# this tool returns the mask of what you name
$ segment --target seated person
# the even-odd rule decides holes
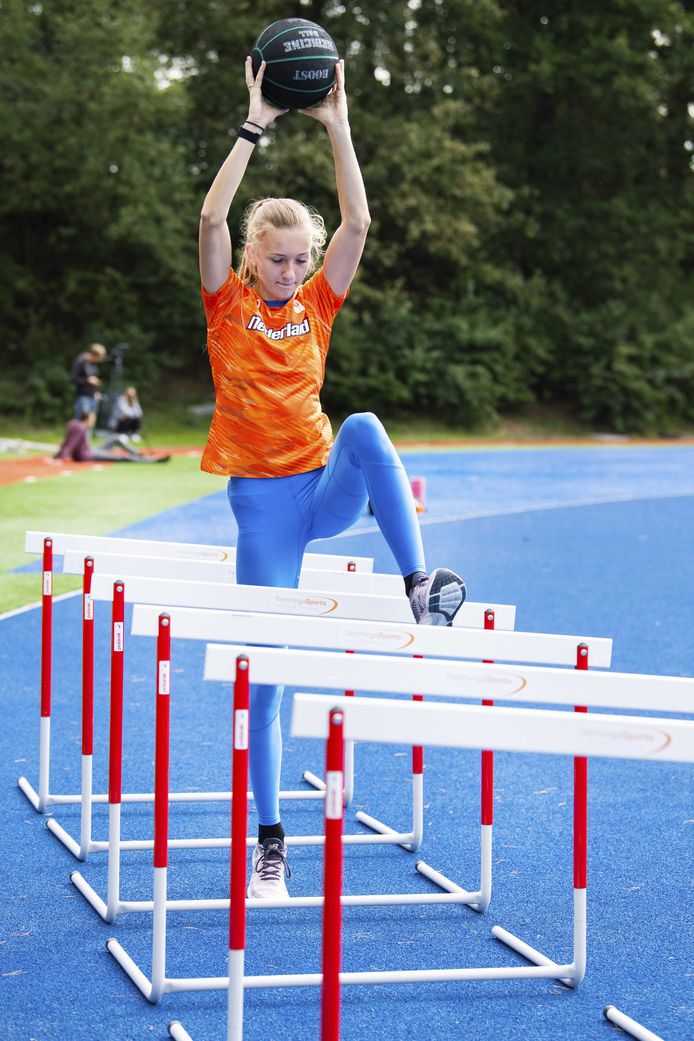
[[[139,441],[143,415],[136,388],[130,385],[118,398],[114,407],[109,426],[115,433],[127,435],[134,441]]]
[[[79,417],[71,420],[67,423],[64,439],[54,458],[58,460],[69,460],[77,462],[134,462],[147,463],[164,462],[170,459],[170,455],[158,456],[146,456],[118,442],[117,447],[122,448],[126,454],[105,449],[94,449],[90,442],[90,434],[96,420],[96,413],[90,409],[80,413]]]

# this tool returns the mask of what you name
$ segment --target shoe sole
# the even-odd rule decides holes
[[[450,570],[446,569],[436,569],[431,576],[431,588],[429,593],[427,605],[428,611],[428,624],[439,626],[451,626],[457,613],[464,603],[466,596],[466,586],[462,579]]]

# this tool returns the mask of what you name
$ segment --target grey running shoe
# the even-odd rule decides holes
[[[430,576],[413,587],[409,595],[409,599],[414,618],[418,624],[444,626],[451,626],[454,618],[466,598],[466,587],[464,581],[451,570],[444,568],[437,568]]]
[[[287,847],[280,839],[271,837],[264,840],[263,844],[257,844],[254,849],[252,859],[252,872],[246,895],[251,898],[271,899],[276,898],[285,898],[289,896],[284,877],[291,878],[291,872],[287,863]]]

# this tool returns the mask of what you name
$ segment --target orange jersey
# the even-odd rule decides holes
[[[280,477],[306,472],[325,465],[332,442],[331,424],[321,408],[320,397],[332,324],[346,296],[336,296],[320,268],[282,307],[269,308],[252,287],[243,284],[234,270],[215,294],[201,290],[208,328],[207,343],[217,402],[200,468],[208,472],[223,475],[253,477]]]

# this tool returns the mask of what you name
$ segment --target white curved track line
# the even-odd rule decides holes
[[[420,526],[454,523],[464,521],[509,516],[527,513],[625,503],[655,501],[664,501],[672,499],[694,498],[694,491],[680,493],[645,495],[627,495],[593,499],[560,501],[484,511],[445,515],[438,517],[420,517]],[[330,538],[337,539],[381,531],[377,525],[369,525],[355,529],[350,529]]]
[[[0,614],[0,621],[41,608],[42,605],[41,600],[28,605]],[[53,597],[54,604],[60,601],[75,597],[82,594],[82,590],[79,589],[62,594]]]

